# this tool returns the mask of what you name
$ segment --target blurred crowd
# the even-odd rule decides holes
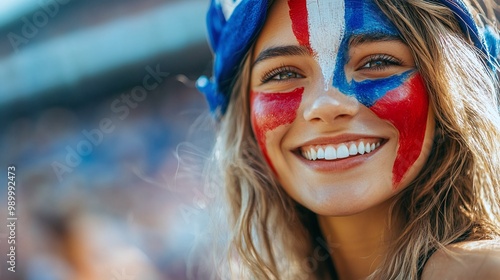
[[[0,43],[0,80],[4,88],[0,93],[0,145],[2,169],[1,184],[6,185],[7,166],[16,165],[16,213],[18,218],[16,232],[16,273],[7,270],[7,228],[0,229],[0,247],[3,258],[0,279],[48,280],[53,279],[106,279],[110,280],[187,279],[186,263],[188,258],[195,263],[203,263],[203,256],[193,256],[193,246],[206,215],[203,210],[209,201],[203,194],[201,167],[213,140],[209,114],[202,95],[194,88],[194,79],[210,70],[210,54],[204,38],[194,31],[192,39],[179,42],[181,47],[172,50],[166,44],[163,49],[139,50],[136,59],[110,65],[106,57],[97,57],[93,63],[102,64],[94,73],[83,73],[71,83],[66,82],[39,90],[34,81],[51,71],[75,57],[65,58],[57,55],[68,51],[55,49],[45,55],[54,60],[34,70],[14,63],[28,53],[44,56],[38,46],[53,43],[62,37],[113,22],[126,25],[128,20],[136,20],[144,13],[163,10],[168,13],[170,5],[175,9],[180,9],[178,5],[192,5],[195,10],[204,11],[208,1],[88,1],[73,0],[59,6],[58,14],[52,16],[41,34],[15,52],[7,38]],[[22,17],[31,18],[38,9],[25,9],[9,23],[0,23],[1,36],[22,28]],[[7,221],[7,191],[0,191],[1,220]],[[199,23],[186,23],[185,37],[191,32],[188,26],[197,24],[203,30],[203,18],[199,16]],[[99,45],[89,42],[88,55],[97,54]],[[145,37],[170,31],[160,26]],[[156,77],[146,68],[160,69],[161,77]],[[148,75],[153,76],[147,85],[156,84],[155,88],[145,86],[144,80]],[[42,1],[31,1],[40,9]],[[128,42],[118,42],[125,50]],[[125,52],[118,47],[109,52]],[[16,73],[9,65],[25,72]],[[25,93],[19,93],[15,90],[28,88]],[[20,80],[24,86],[16,85]]]

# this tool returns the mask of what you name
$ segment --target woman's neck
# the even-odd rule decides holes
[[[364,279],[376,269],[387,252],[389,243],[394,235],[399,233],[401,228],[396,221],[392,220],[389,226],[389,211],[390,201],[384,203],[357,214],[349,216],[338,217],[326,216],[318,216],[318,220],[321,231],[327,242],[333,248],[329,248],[331,253],[336,272],[340,279]]]

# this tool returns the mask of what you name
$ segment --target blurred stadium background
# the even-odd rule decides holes
[[[211,129],[206,126],[207,107],[202,96],[194,87],[194,79],[210,72],[211,56],[206,40],[204,22],[209,0],[1,0],[0,5],[0,148],[1,221],[7,221],[7,165],[16,165],[16,273],[8,272],[8,227],[0,227],[1,270],[0,279],[26,279],[30,280],[75,279],[139,280],[158,279],[186,279],[186,264],[188,257],[195,265],[203,260],[203,256],[193,256],[192,247],[204,219],[203,209],[210,200],[201,187],[199,165],[211,144]]]

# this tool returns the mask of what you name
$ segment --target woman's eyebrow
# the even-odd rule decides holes
[[[366,33],[364,34],[357,34],[352,36],[349,41],[349,48],[355,47],[362,44],[367,43],[375,42],[392,41],[396,41],[403,42],[400,36],[392,34],[382,33]]]
[[[310,55],[309,51],[306,47],[297,45],[289,45],[285,46],[280,46],[268,48],[259,53],[259,54],[253,63],[253,66],[265,60],[281,56],[295,56]]]

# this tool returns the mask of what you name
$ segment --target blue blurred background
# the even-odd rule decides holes
[[[106,279],[110,280],[187,279],[186,263],[188,259],[195,267],[203,262],[203,256],[197,256],[192,250],[205,218],[203,210],[210,201],[201,184],[201,165],[213,141],[211,124],[204,99],[194,88],[194,79],[211,70],[211,56],[206,40],[204,22],[209,0],[0,0],[0,178],[1,220],[7,221],[7,167],[14,164],[16,169],[16,273],[8,272],[9,234],[7,226],[0,227],[1,270],[0,279],[48,280],[53,279]]]

